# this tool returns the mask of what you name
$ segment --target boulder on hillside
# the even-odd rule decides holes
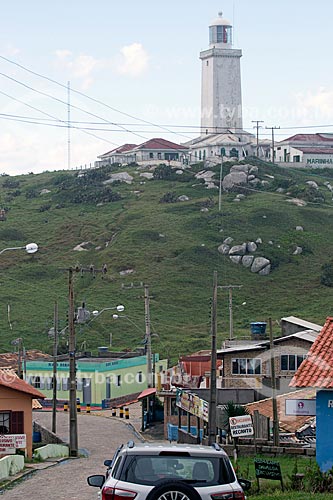
[[[271,265],[270,264],[268,265],[259,271],[258,274],[262,276],[266,276],[270,274],[271,269]]]
[[[245,255],[247,246],[246,243],[241,244],[243,245],[236,245],[230,248],[229,255],[237,255],[241,256]]]
[[[235,172],[231,172],[225,176],[222,182],[223,188],[223,189],[227,191],[232,189],[235,186],[239,185],[243,185],[247,183],[247,175],[245,172],[241,171],[237,171]]]
[[[247,251],[251,253],[255,252],[257,249],[257,245],[256,243],[252,241],[253,242],[248,242],[247,245]]]
[[[133,180],[133,177],[126,172],[118,172],[120,173],[115,173],[111,174],[110,179],[105,180],[103,183],[103,184],[107,184],[112,183],[116,181],[119,181],[124,182],[128,184],[131,184]]]
[[[296,228],[296,231],[300,231],[303,232],[304,230],[305,229],[301,226],[296,226],[295,230]]]
[[[233,242],[234,241],[233,238],[229,237],[228,237],[224,239],[223,243],[229,245],[231,245]]]
[[[296,246],[295,251],[294,250],[293,255],[299,255],[303,252],[303,248],[299,246]]]
[[[222,243],[224,244],[222,244],[218,247],[218,251],[224,255],[225,255],[229,254],[230,246],[226,244]]]
[[[270,261],[267,259],[263,257],[256,257],[253,262],[253,263],[251,267],[251,272],[256,273],[260,272],[263,269],[267,266],[270,265]]]
[[[181,195],[176,199],[181,202],[188,201],[189,201],[189,197],[185,195]]]
[[[242,259],[242,265],[247,268],[251,267],[252,264],[254,259],[254,256],[250,255],[244,255]]]
[[[233,263],[238,264],[241,262],[242,258],[242,256],[236,255],[232,255],[231,254],[230,259]]]
[[[142,177],[148,179],[153,179],[154,175],[152,172],[142,172],[141,174],[140,172],[140,177]]]
[[[309,180],[311,181],[306,181],[306,184],[310,187],[317,190],[319,189],[318,184],[314,181]]]

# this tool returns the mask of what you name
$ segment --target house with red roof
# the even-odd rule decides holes
[[[9,369],[0,369],[0,456],[4,456],[16,452],[17,447],[25,449],[26,454],[30,459],[32,456],[32,436],[33,432],[32,415],[33,400],[46,398],[43,394],[25,381],[19,378],[13,370]]]
[[[153,138],[139,145],[133,144],[125,144],[102,155],[98,156],[99,162],[96,162],[96,166],[102,166],[107,164],[124,163],[153,163],[160,162],[160,163],[173,161],[183,163],[187,157],[189,148],[167,140],[162,138]]]
[[[325,324],[312,346],[306,358],[302,363],[291,381],[289,386],[300,388],[314,388],[317,390],[316,395],[316,427],[317,431],[316,440],[316,459],[322,471],[330,470],[333,466],[333,317],[328,317]]]
[[[285,163],[293,163],[302,164],[298,166],[308,166],[316,168],[321,167],[333,167],[333,133],[317,133],[315,134],[297,134],[277,143],[274,149],[275,158],[276,162]]]

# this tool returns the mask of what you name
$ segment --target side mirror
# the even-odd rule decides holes
[[[112,459],[109,459],[104,461],[104,466],[109,467],[110,467],[113,461]]]
[[[105,481],[105,476],[103,475],[92,475],[87,478],[87,483],[88,481],[89,486],[97,487],[101,488],[103,485]]]
[[[245,479],[239,478],[238,477],[238,481],[244,491],[246,491],[250,489],[251,487],[251,481]]]

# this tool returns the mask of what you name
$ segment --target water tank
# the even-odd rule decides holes
[[[266,333],[266,329],[267,323],[265,322],[252,322],[250,323],[251,333],[253,335],[263,335],[263,337]]]

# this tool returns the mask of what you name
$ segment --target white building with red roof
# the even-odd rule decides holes
[[[99,161],[96,166],[100,166],[117,163],[124,164],[135,163],[142,164],[150,164],[168,162],[175,162],[181,164],[185,163],[188,153],[188,147],[180,145],[162,138],[152,138],[139,145],[133,144],[125,144],[98,157]]]
[[[316,133],[314,134],[297,134],[277,143],[274,149],[274,151],[276,162],[287,164],[299,164],[298,166],[303,167],[305,166],[314,168],[327,167],[333,167],[333,133]]]

